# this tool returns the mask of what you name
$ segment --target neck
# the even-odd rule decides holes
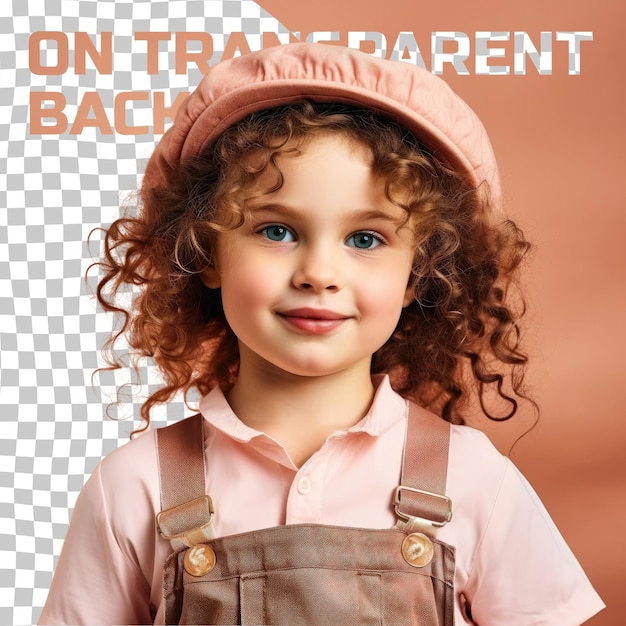
[[[294,375],[267,365],[262,368],[242,357],[238,379],[226,397],[233,410],[245,424],[274,438],[286,448],[296,466],[300,466],[316,451],[333,432],[349,428],[362,419],[370,407],[375,391],[371,380],[369,362],[364,362],[346,370],[328,375],[312,377]]]

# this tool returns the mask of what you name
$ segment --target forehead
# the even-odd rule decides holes
[[[381,195],[384,191],[384,185],[375,174],[372,167],[372,152],[364,143],[351,138],[340,132],[325,132],[308,138],[303,142],[286,146],[272,158],[262,173],[256,177],[251,186],[265,196],[280,197],[284,199],[292,197],[342,196],[345,188],[350,188],[352,193]]]
[[[383,189],[383,184],[374,173],[372,151],[366,143],[352,137],[341,131],[326,130],[309,136],[289,141],[279,149],[262,155],[258,149],[247,156],[250,165],[256,164],[262,171],[250,181],[249,187],[254,188],[265,195],[282,194],[298,192],[317,181],[325,186],[336,184],[357,186],[358,184]]]
[[[269,168],[261,174],[250,188],[245,202],[250,214],[265,220],[272,213],[278,217],[313,220],[319,223],[329,224],[334,221],[351,222],[357,219],[384,219],[399,225],[406,223],[407,212],[392,202],[386,195],[384,181],[372,169],[372,153],[365,144],[350,138],[341,133],[325,133],[314,138],[295,152],[291,152],[276,158],[276,169]]]

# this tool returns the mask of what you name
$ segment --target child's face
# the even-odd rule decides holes
[[[241,360],[273,367],[298,376],[323,376],[356,367],[369,371],[372,354],[384,344],[394,330],[402,309],[412,300],[412,290],[408,287],[414,251],[411,221],[401,225],[407,214],[386,199],[382,182],[373,175],[369,162],[370,156],[364,147],[337,134],[318,136],[296,157],[282,158],[277,162],[285,180],[280,190],[252,201],[249,217],[241,227],[218,235],[216,267],[203,273],[204,283],[211,288],[221,287],[223,307],[228,322],[239,341]],[[270,174],[262,174],[250,192],[251,197],[270,187]]]

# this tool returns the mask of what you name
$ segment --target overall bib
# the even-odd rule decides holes
[[[156,519],[161,535],[171,541],[174,551],[165,562],[163,583],[165,624],[189,624],[382,625],[452,626],[454,621],[454,548],[433,538],[434,530],[451,520],[451,502],[445,495],[450,424],[410,403],[400,486],[392,494],[399,521],[392,529],[367,529],[311,524],[287,525],[215,538],[211,523],[214,505],[205,493],[203,419],[200,414],[156,431],[161,487],[161,512]]]

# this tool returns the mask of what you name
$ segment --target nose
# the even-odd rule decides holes
[[[293,284],[296,288],[320,293],[324,291],[337,291],[341,289],[344,282],[340,268],[340,262],[336,254],[322,246],[303,248],[292,280]]]

